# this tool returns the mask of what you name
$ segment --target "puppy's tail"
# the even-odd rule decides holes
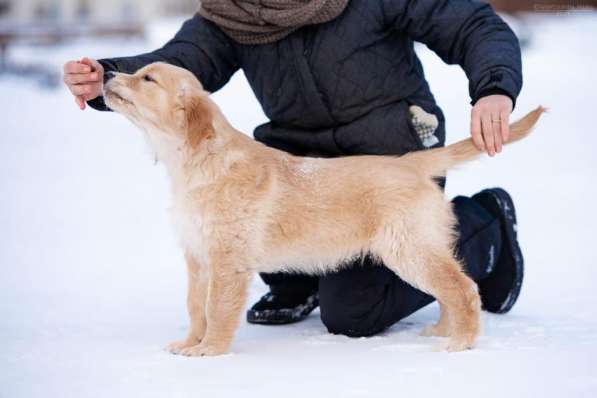
[[[445,147],[428,150],[413,152],[401,157],[404,161],[416,163],[412,165],[425,174],[431,176],[444,176],[447,170],[452,168],[462,163],[473,160],[484,153],[475,147],[472,139],[468,138]],[[507,144],[518,141],[528,136],[539,119],[542,114],[547,110],[544,107],[540,106],[519,120],[513,123],[509,126],[510,132],[510,138]]]

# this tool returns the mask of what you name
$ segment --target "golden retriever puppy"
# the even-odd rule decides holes
[[[454,214],[432,177],[444,175],[447,169],[480,155],[470,138],[444,148],[415,152],[402,157],[382,156],[358,156],[329,159],[296,157],[256,142],[232,127],[197,79],[187,70],[157,62],[131,75],[117,74],[105,85],[105,99],[109,107],[125,116],[142,129],[157,158],[167,167],[172,183],[174,220],[186,255],[188,278],[188,307],[190,326],[187,338],[169,345],[170,352],[190,356],[217,355],[228,352],[245,303],[247,288],[254,273],[288,271],[287,264],[293,264],[293,271],[313,274],[336,271],[349,259],[368,253],[375,256],[404,280],[437,299],[441,309],[438,323],[425,329],[424,335],[449,336],[447,350],[458,351],[473,347],[479,332],[480,300],[475,283],[466,275],[454,254]],[[512,140],[524,138],[544,110],[540,107],[511,126]]]

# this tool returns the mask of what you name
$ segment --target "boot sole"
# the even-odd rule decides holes
[[[518,298],[521,290],[524,276],[524,259],[517,238],[517,221],[515,209],[512,199],[506,191],[500,188],[494,188],[489,190],[485,190],[474,196],[473,199],[479,195],[484,194],[488,194],[492,196],[496,202],[499,211],[497,216],[500,220],[503,234],[501,235],[506,238],[502,245],[502,249],[500,255],[497,260],[496,265],[500,264],[500,260],[503,255],[507,255],[512,257],[512,262],[513,284],[507,295],[499,305],[493,305],[489,306],[483,302],[483,309],[493,313],[503,314],[511,310]],[[482,288],[483,284],[491,281],[491,274],[486,281],[481,281],[480,285],[481,289],[481,298],[483,292]],[[497,268],[493,272],[500,272]],[[491,208],[486,210],[491,212]],[[503,246],[507,244],[507,249]],[[505,252],[506,249],[510,252]],[[478,202],[482,205],[482,202]]]
[[[259,311],[251,309],[247,311],[247,322],[252,324],[269,325],[277,325],[290,324],[302,321],[314,310],[319,306],[318,295],[310,296],[306,303],[295,308],[271,310],[263,310]]]

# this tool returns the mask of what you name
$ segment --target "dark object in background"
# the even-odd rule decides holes
[[[520,47],[524,50],[532,44],[532,31],[529,26],[526,16],[534,14],[553,15],[563,15],[573,13],[592,11],[597,10],[597,0],[566,0],[486,0],[484,1],[490,3],[495,10],[501,14],[516,34],[519,39]]]
[[[508,13],[534,12],[541,13],[562,13],[585,10],[593,10],[597,9],[597,0],[565,0],[567,1],[559,0],[490,0],[489,2],[496,11]]]
[[[8,53],[9,46],[16,45],[51,46],[61,44],[70,40],[88,37],[143,37],[144,33],[143,25],[137,24],[126,24],[86,26],[82,27],[72,26],[66,26],[56,23],[14,24],[0,22],[0,75],[9,75],[29,78],[38,82],[42,87],[55,88],[61,84],[61,71],[47,65],[21,63],[10,61]]]

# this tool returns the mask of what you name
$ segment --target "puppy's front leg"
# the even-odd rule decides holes
[[[240,316],[245,304],[248,285],[252,275],[248,272],[240,272],[234,269],[232,263],[225,263],[220,260],[210,267],[206,312],[207,312],[207,329],[204,338],[199,345],[182,350],[180,354],[191,356],[211,356],[220,355],[228,352],[240,320]]]
[[[169,344],[166,349],[172,353],[179,354],[184,349],[198,345],[204,337],[206,328],[206,300],[208,285],[208,270],[197,262],[188,251],[185,256],[187,266],[188,282],[187,307],[190,320],[190,325],[188,335],[186,339]]]

